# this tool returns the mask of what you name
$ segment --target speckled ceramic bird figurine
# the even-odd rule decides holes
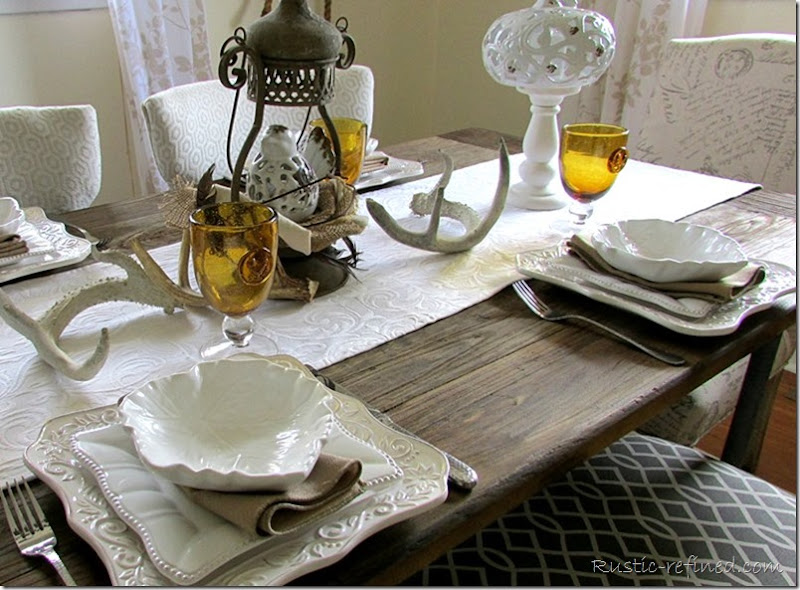
[[[249,169],[246,192],[251,200],[268,203],[284,216],[298,223],[310,217],[315,211],[318,203],[319,189],[316,179],[327,176],[326,170],[315,170],[304,155],[298,151],[293,135],[284,125],[270,125],[261,141],[260,152]]]

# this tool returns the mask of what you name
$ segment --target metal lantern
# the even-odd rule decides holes
[[[333,97],[336,68],[345,69],[351,65],[355,56],[355,43],[346,32],[346,21],[339,27],[319,17],[308,8],[306,0],[281,0],[277,8],[250,25],[247,30],[239,27],[223,46],[219,69],[220,81],[227,87],[237,91],[247,85],[247,97],[256,104],[254,121],[236,161],[231,189],[231,201],[239,201],[240,181],[246,159],[263,124],[264,105],[317,107],[328,131],[334,151],[336,172],[340,173],[341,151],[338,136],[325,106]],[[228,145],[230,150],[232,125],[228,137]]]

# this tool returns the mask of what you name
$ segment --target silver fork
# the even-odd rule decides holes
[[[3,487],[0,496],[12,534],[21,553],[27,556],[40,556],[46,558],[54,567],[65,584],[69,586],[76,586],[75,582],[55,550],[56,538],[41,508],[27,483],[24,479],[20,478],[7,482]]]
[[[577,319],[588,323],[609,333],[651,356],[668,364],[676,366],[684,365],[686,361],[681,357],[668,352],[656,349],[643,344],[628,336],[623,334],[612,328],[582,315],[562,313],[553,310],[537,296],[525,280],[519,280],[512,284],[512,287],[525,304],[540,318],[550,321],[557,321],[569,319]]]

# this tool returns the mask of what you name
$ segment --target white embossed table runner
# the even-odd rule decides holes
[[[541,246],[548,238],[550,224],[568,211],[534,212],[509,206],[485,240],[469,252],[447,255],[419,251],[390,240],[374,222],[354,240],[361,255],[357,276],[336,292],[307,304],[290,301],[268,301],[254,314],[258,330],[277,340],[281,352],[321,368],[372,348],[485,300],[520,277],[513,262],[516,254]],[[63,377],[39,359],[31,343],[0,320],[0,481],[19,475],[30,476],[20,456],[48,418],[109,403],[149,380],[186,369],[198,361],[199,346],[219,333],[222,317],[209,310],[179,311],[170,316],[155,308],[126,303],[111,303],[91,308],[77,317],[64,332],[63,347],[81,361],[94,349],[101,327],[110,328],[110,357],[95,379],[81,383]],[[610,193],[596,204],[595,220],[600,223],[626,218],[658,218],[674,220],[745,193],[757,185],[721,179],[630,161]],[[121,271],[108,265],[96,264],[48,277],[37,278],[4,287],[7,294],[29,314],[37,318],[67,292]],[[445,193],[448,200],[464,202],[479,211],[487,210],[495,191],[499,168],[496,160],[456,171]],[[430,178],[368,194],[385,205],[396,219],[407,217],[412,193],[430,190],[437,178]],[[152,251],[169,275],[176,277],[177,244]],[[512,182],[518,181],[517,169],[523,155],[512,156]]]

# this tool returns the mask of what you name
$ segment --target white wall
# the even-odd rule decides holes
[[[522,136],[529,117],[529,99],[513,89],[496,84],[483,69],[480,50],[481,41],[490,24],[501,14],[531,5],[532,0],[337,0],[333,3],[334,17],[347,16],[357,47],[357,62],[371,66],[376,77],[376,103],[374,133],[384,145],[464,127],[483,126]],[[103,149],[103,180],[99,203],[130,198],[133,192],[128,156],[119,68],[108,10],[12,15],[0,15],[0,106],[91,103],[97,108]],[[796,6],[794,0],[710,0],[703,36],[739,32],[779,32],[796,34]],[[240,25],[246,25],[258,18],[262,0],[205,0],[209,25],[209,37],[214,60],[224,40]],[[310,0],[309,5],[321,12],[321,0]]]
[[[796,34],[797,14],[797,4],[792,0],[709,0],[702,32],[702,36],[713,36],[729,34],[740,32],[771,32],[791,34]]]

